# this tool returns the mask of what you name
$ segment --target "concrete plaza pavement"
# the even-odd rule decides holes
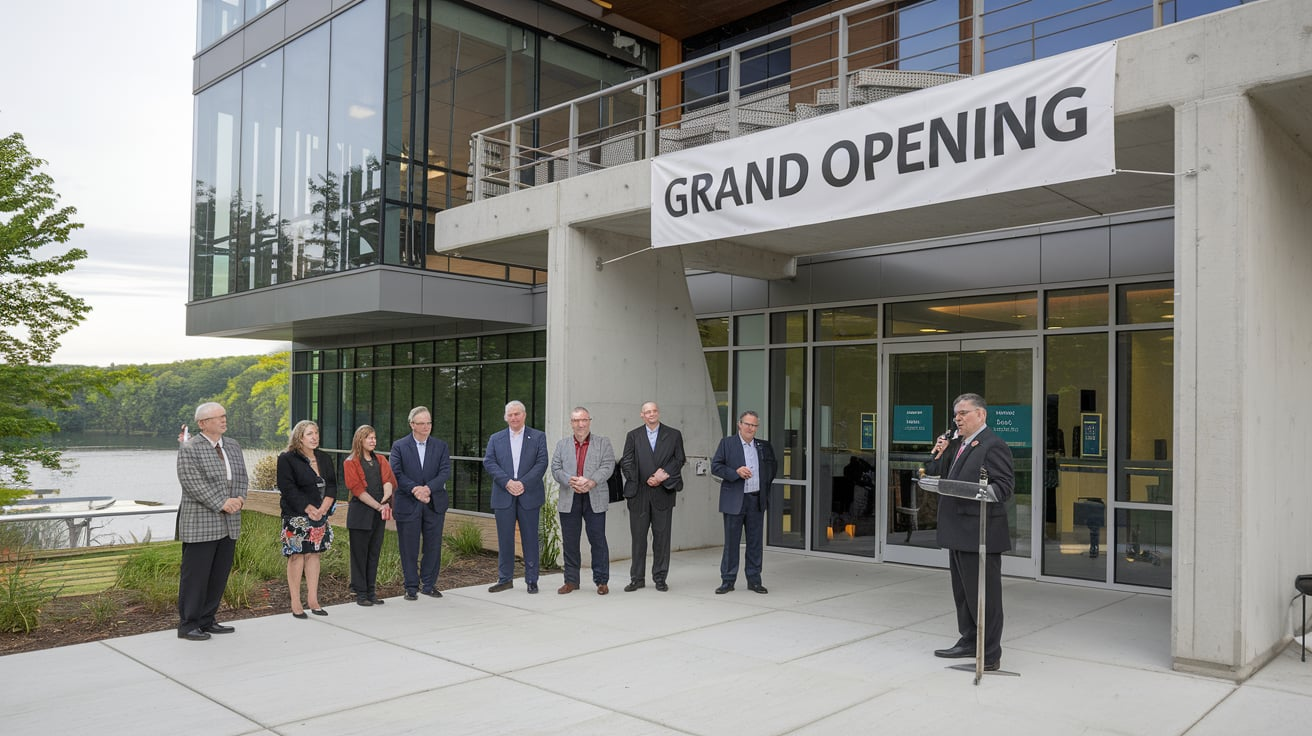
[[[391,600],[384,607],[333,606],[329,616],[298,620],[286,615],[238,621],[236,633],[197,643],[180,640],[170,631],[0,657],[0,731],[9,736],[62,733],[127,734],[585,734],[828,735],[878,732],[892,734],[1105,734],[1152,735],[1308,734],[1312,717],[1312,662],[1300,663],[1295,643],[1243,684],[1171,670],[1169,597],[1005,578],[1006,621],[1002,667],[1021,676],[987,676],[975,687],[972,673],[950,670],[931,650],[952,645],[956,637],[948,574],[943,570],[767,552],[764,579],[769,595],[748,592],[741,579],[736,591],[717,596],[719,548],[678,552],[673,557],[667,594],[648,587],[624,594],[628,561],[615,562],[610,596],[598,597],[590,581],[570,595],[557,595],[560,574],[543,577],[539,596],[527,595],[521,579],[511,591],[490,595],[483,586],[446,591],[443,599]]]

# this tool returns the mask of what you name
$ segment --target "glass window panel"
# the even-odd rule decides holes
[[[1117,319],[1119,324],[1142,324],[1168,322],[1173,322],[1175,300],[1172,281],[1122,285],[1117,288]]]
[[[763,345],[765,341],[765,331],[766,323],[764,314],[738,316],[735,320],[734,345]]]
[[[1169,330],[1122,332],[1118,337],[1117,364],[1117,457],[1118,467],[1117,500],[1168,505],[1172,503],[1173,369],[1173,333]]]
[[[534,342],[535,347],[534,356],[545,358],[546,354],[546,330],[536,331]]]
[[[235,271],[235,233],[234,203],[239,197],[239,151],[241,92],[241,76],[235,75],[196,95],[195,102],[193,175],[194,191],[192,226],[192,298],[198,300],[231,293]]]
[[[528,332],[521,332],[519,333],[512,333],[507,336],[507,357],[512,359],[527,358],[534,357],[534,333]]]
[[[729,416],[729,361],[730,353],[726,351],[707,351],[705,355],[709,376],[715,398],[717,411],[720,421],[722,435],[726,436],[731,432]]]
[[[1108,412],[1108,366],[1109,335],[1101,333],[1054,335],[1045,340],[1045,392],[1044,415],[1045,450],[1042,482],[1044,495],[1043,546],[1042,570],[1045,575],[1100,581],[1106,580],[1108,463],[1104,445]]]
[[[762,426],[758,428],[758,435],[769,437],[768,428],[771,418],[761,409],[766,405],[765,364],[765,352],[761,350],[745,350],[733,352],[734,370],[734,406],[729,415],[735,417],[747,410],[757,411],[761,416]],[[775,448],[777,456],[782,448]]]
[[[505,334],[484,336],[481,341],[481,356],[483,360],[499,360],[507,357],[507,338]]]
[[[544,360],[533,363],[534,389],[534,398],[531,407],[530,416],[534,418],[539,428],[544,428],[546,423],[546,364]]]
[[[391,441],[408,431],[407,421],[409,408],[412,408],[414,371],[410,369],[402,369],[380,374],[378,395],[375,401],[375,414],[373,425],[379,437],[379,447],[390,446]],[[384,402],[383,383],[390,394]]]
[[[339,351],[335,349],[327,349],[323,351],[323,369],[328,370],[339,368]]]
[[[414,361],[415,343],[400,343],[393,346],[393,363],[398,366],[403,365],[411,365]]]
[[[331,272],[374,263],[378,261],[381,194],[381,162],[379,157],[383,142],[382,120],[384,80],[385,4],[384,0],[367,0],[332,20],[332,51],[330,57],[329,129],[329,168],[325,182],[327,210],[325,217],[329,230],[325,238],[324,271]]]
[[[440,364],[456,362],[457,349],[457,340],[451,339],[446,340],[440,340],[435,343],[435,354],[434,358],[435,362]]]
[[[863,416],[873,423],[876,417],[878,393],[878,347],[874,345],[815,348],[816,438],[816,473],[812,484],[814,503],[813,547],[818,550],[874,557],[877,526],[875,434],[863,434]]]
[[[197,8],[197,51],[204,49],[239,26],[243,23],[243,13],[242,0],[199,0]]]
[[[330,435],[324,436],[320,442],[327,448],[348,448],[356,426],[371,422],[373,411],[373,372],[349,372],[343,374],[343,396],[347,399],[343,404],[338,437],[334,438]]]
[[[531,396],[526,399],[508,396],[506,384],[506,364],[486,364],[482,366],[480,416],[481,427],[479,456],[483,456],[490,434],[505,428],[505,405],[511,398],[517,398],[528,406],[531,402]]]
[[[457,358],[458,362],[473,362],[479,360],[479,339],[475,337],[469,338],[462,338],[458,339]]]
[[[321,417],[319,421],[321,437],[333,438],[337,436],[340,426],[340,418],[342,407],[346,405],[347,397],[343,395],[342,386],[342,376],[350,374],[334,373],[327,373],[323,375],[322,390],[322,399],[318,403]]]
[[[779,464],[778,479],[805,480],[807,475],[806,449],[808,445],[805,420],[806,412],[806,349],[802,348],[771,349],[770,382],[769,437],[777,455]]]
[[[886,334],[893,337],[922,336],[936,334],[1030,330],[1037,328],[1037,296],[1035,291],[1009,294],[996,294],[889,304],[885,306],[885,320]]]
[[[452,367],[435,369],[431,393],[430,408],[434,418],[434,432],[448,443],[452,452],[455,452],[457,396],[457,369]]]
[[[343,348],[341,352],[342,356],[342,368],[348,368],[361,367],[365,368],[373,366],[373,353],[372,348],[364,347],[362,348]]]
[[[541,429],[545,424],[542,415],[535,410],[536,387],[534,373],[534,368],[537,363],[531,362],[507,364],[506,379],[506,401],[513,400],[518,400],[525,404],[528,424]],[[503,416],[498,416],[504,422]]]
[[[309,360],[309,351],[293,351],[293,371],[303,371],[308,370]]]
[[[1106,325],[1108,321],[1108,289],[1104,287],[1085,288],[1049,291],[1045,295],[1045,327],[1052,329]]]
[[[374,365],[378,367],[388,367],[393,365],[393,347],[390,343],[386,345],[379,345],[374,348]]]
[[[697,319],[698,330],[703,348],[720,347],[726,347],[729,343],[729,320],[728,316]]]
[[[237,270],[234,283],[236,292],[276,284],[274,265],[277,251],[279,209],[278,179],[282,92],[282,51],[276,51],[245,67],[242,72],[242,148],[239,195],[234,205],[237,218]]]
[[[453,454],[472,457],[483,457],[485,446],[480,420],[482,380],[481,367],[477,365],[456,368],[455,404],[455,427],[452,448]]]
[[[771,333],[771,343],[790,343],[805,342],[807,338],[806,331],[807,323],[805,311],[774,313],[770,315]]]
[[[1145,586],[1167,589],[1171,587],[1172,520],[1170,510],[1117,509],[1116,517],[1115,583]]]
[[[866,306],[816,310],[816,339],[820,341],[873,339],[877,337],[878,327],[878,307],[874,305]]]
[[[434,345],[433,341],[423,341],[414,344],[413,363],[417,365],[427,364],[433,362],[434,358]]]
[[[328,173],[329,27],[324,25],[285,47],[281,178],[281,229],[277,268],[280,282],[322,273],[325,247],[333,227],[327,216]]]

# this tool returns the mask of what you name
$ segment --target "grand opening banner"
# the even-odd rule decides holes
[[[652,246],[661,247],[721,239],[1113,174],[1114,170],[1114,89],[1116,44],[1112,42],[914,92],[798,123],[652,159]]]

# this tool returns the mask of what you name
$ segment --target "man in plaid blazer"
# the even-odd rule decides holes
[[[183,544],[178,600],[179,638],[195,641],[207,640],[214,634],[231,633],[234,629],[216,622],[215,615],[220,605],[234,557],[235,542],[240,533],[240,515],[248,489],[248,478],[242,450],[234,440],[222,438],[227,426],[226,412],[221,405],[211,402],[200,405],[195,412],[199,433],[180,447],[176,471],[182,489],[178,518],[178,537]]]

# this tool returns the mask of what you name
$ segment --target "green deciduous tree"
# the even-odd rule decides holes
[[[80,323],[91,309],[83,299],[70,295],[53,278],[70,270],[88,254],[80,248],[63,248],[73,231],[83,226],[73,221],[74,207],[59,208],[52,178],[41,170],[46,162],[31,155],[20,133],[0,138],[0,495],[13,495],[27,483],[27,463],[35,462],[49,468],[59,468],[59,453],[43,444],[41,439],[58,430],[50,412],[67,407],[75,392],[88,389],[103,390],[114,381],[114,374],[94,369],[66,369],[48,365],[63,335]]]

